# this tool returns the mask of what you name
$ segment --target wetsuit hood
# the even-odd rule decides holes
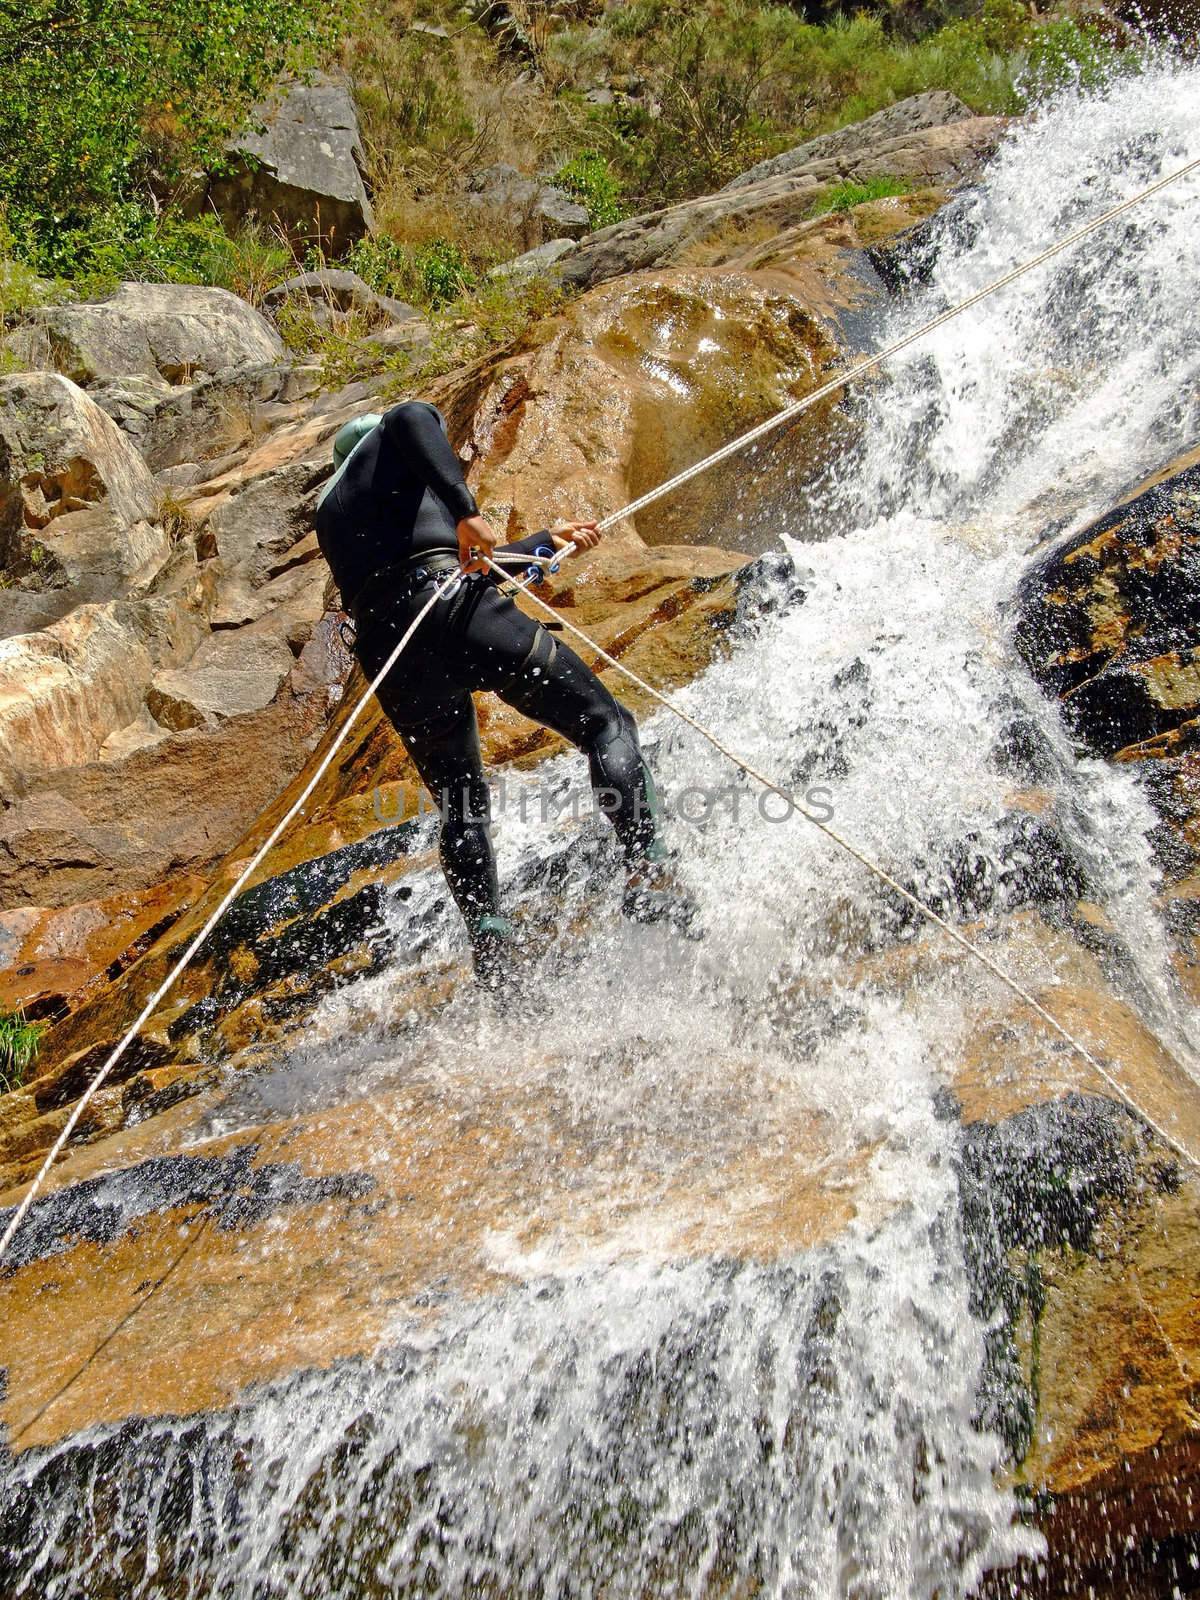
[[[317,500],[317,509],[321,506],[343,475],[347,462],[359,444],[373,432],[383,419],[378,413],[367,413],[344,424],[335,436],[333,443],[334,472],[322,487]]]
[[[359,443],[383,420],[379,413],[367,413],[346,423],[337,433],[333,442],[333,455],[335,467],[341,467]]]

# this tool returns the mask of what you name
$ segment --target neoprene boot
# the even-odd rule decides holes
[[[499,989],[503,981],[511,951],[514,929],[510,921],[501,915],[485,914],[476,919],[470,931],[475,978],[482,986],[493,991]]]
[[[641,860],[630,864],[622,905],[623,914],[635,922],[646,924],[665,922],[689,937],[697,938],[701,936],[693,927],[698,911],[696,903],[683,887],[670,865],[671,856],[663,840],[661,807],[650,769],[642,762],[647,801],[652,824],[652,833]]]

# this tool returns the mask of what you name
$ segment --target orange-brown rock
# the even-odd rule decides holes
[[[514,538],[537,527],[539,518],[586,513],[608,515],[815,387],[837,352],[829,328],[805,310],[795,296],[750,274],[725,270],[637,275],[590,292],[549,327],[535,346],[498,364],[479,397],[469,443],[480,462],[471,479],[478,499]],[[703,483],[685,488],[636,517],[627,532],[650,544],[728,542],[747,550],[764,549],[778,538],[780,512],[769,509],[774,480],[752,457],[707,471]],[[807,415],[788,440],[788,464],[798,458],[810,473],[827,457],[829,404]]]

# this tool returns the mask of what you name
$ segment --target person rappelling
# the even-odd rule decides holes
[[[490,794],[483,768],[473,692],[489,690],[527,717],[559,733],[586,754],[597,808],[612,822],[627,868],[622,910],[635,921],[687,924],[694,908],[670,877],[653,782],[641,752],[635,719],[578,655],[516,607],[487,558],[537,557],[540,549],[574,556],[595,548],[601,537],[594,521],[566,521],[503,547],[473,499],[439,409],[424,401],[406,401],[382,414],[370,413],[344,424],[333,441],[335,470],[319,496],[315,521],[318,540],[355,627],[354,653],[369,679],[374,678],[429,597],[429,587],[462,573],[464,579],[431,610],[410,646],[378,689],[378,701],[403,742],[441,817],[439,852],[447,883],[467,926],[477,978],[491,987],[499,982],[514,933],[502,911],[491,831]]]

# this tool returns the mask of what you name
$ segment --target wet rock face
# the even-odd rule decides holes
[[[1151,840],[1166,880],[1165,905],[1168,924],[1176,940],[1181,978],[1194,990],[1200,989],[1200,924],[1194,895],[1200,878],[1200,664],[1196,620],[1200,613],[1200,465],[1165,472],[1151,488],[1096,522],[1041,560],[1021,584],[1016,642],[1034,677],[1059,700],[1068,722],[1087,749],[1133,768],[1162,821]]]
[[[1023,582],[1016,644],[1040,684],[1062,700],[1065,714],[1089,748],[1107,756],[1180,729],[1200,716],[1200,655],[1196,643],[1196,619],[1200,612],[1200,467],[1189,467],[1102,518],[1045,558]]]
[[[1048,1535],[1048,1561],[1022,1575],[1031,1592],[1080,1595],[1137,1584],[1143,1572],[1187,1576],[1187,1542],[1200,1534],[1200,1444],[1189,1394],[1200,1348],[1194,1280],[1167,1263],[1200,1228],[1195,1179],[1127,1110],[1099,1097],[1071,1093],[1056,1103],[1031,1108],[998,1124],[972,1123],[963,1129],[959,1159],[962,1227],[976,1313],[991,1323],[980,1404],[980,1421],[999,1430],[1007,1442],[1016,1481],[1029,1493],[1029,1514]]]
[[[816,385],[823,365],[836,353],[831,329],[765,275],[732,271],[662,273],[602,287],[583,298],[552,325],[543,343],[500,364],[476,404],[469,442],[480,461],[470,480],[479,502],[514,536],[537,528],[526,510],[531,501],[556,517],[613,511]],[[719,528],[722,540],[754,553],[777,545],[792,476],[814,473],[830,448],[830,408],[825,405],[802,419],[777,449],[765,446],[752,461],[732,460],[638,516],[635,533],[648,544],[710,544]]]
[[[327,1179],[305,1179],[296,1163],[256,1163],[259,1148],[248,1143],[227,1157],[179,1157],[154,1159],[119,1174],[95,1178],[35,1203],[4,1265],[10,1270],[71,1250],[85,1241],[102,1245],[114,1242],[148,1215],[191,1206],[194,1222],[209,1218],[218,1229],[233,1230],[253,1225],[283,1207],[312,1205],[334,1197],[356,1198],[369,1194],[375,1184],[366,1174],[343,1174]],[[0,1210],[0,1230],[13,1213]]]

